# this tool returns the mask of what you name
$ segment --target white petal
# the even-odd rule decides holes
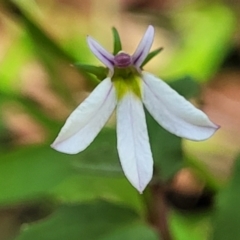
[[[92,37],[88,36],[87,38],[87,42],[89,46],[89,47],[93,53],[103,64],[109,68],[112,73],[113,73],[114,60],[114,56],[106,50],[95,40]]]
[[[111,115],[116,105],[116,101],[115,90],[110,78],[107,78],[101,82],[93,91],[72,113],[67,120],[53,144],[51,146],[55,149],[61,152],[72,154],[78,153],[88,147],[100,131],[107,121]]]
[[[140,192],[142,192],[151,179],[153,172],[153,162],[152,155],[149,142],[146,123],[145,116],[142,103],[133,93],[129,92],[122,98],[118,104],[117,109],[117,143],[118,151],[122,167],[125,174],[128,179],[135,188]]]
[[[153,26],[150,25],[146,31],[144,35],[135,52],[132,57],[133,63],[137,68],[139,68],[147,56],[149,52],[153,42],[154,36],[154,30]]]
[[[196,108],[188,101],[171,88],[164,82],[153,75],[148,73],[143,73],[143,101],[147,109],[156,121],[164,128],[170,132],[180,137],[198,141],[206,139],[213,135],[219,127],[210,121],[206,114],[200,110]]]

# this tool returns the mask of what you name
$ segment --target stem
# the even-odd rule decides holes
[[[148,207],[147,205],[148,211],[148,219],[151,225],[157,230],[159,237],[159,239],[166,240],[172,240],[172,236],[171,236],[168,224],[168,206],[165,197],[165,191],[164,186],[159,183],[155,183],[152,185],[150,185],[149,189],[151,194],[151,198],[148,202]]]

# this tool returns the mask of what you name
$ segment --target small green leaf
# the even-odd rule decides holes
[[[141,68],[146,65],[149,61],[163,50],[162,46],[161,48],[159,48],[149,53],[145,60],[144,61],[141,66]]]
[[[74,64],[77,68],[83,71],[87,72],[96,76],[98,78],[96,79],[102,80],[106,78],[108,72],[107,68],[100,66],[96,66],[79,63],[75,63],[77,64]]]
[[[113,54],[115,55],[122,50],[122,47],[120,37],[118,32],[116,28],[114,27],[113,26],[112,30],[114,41],[114,49]]]

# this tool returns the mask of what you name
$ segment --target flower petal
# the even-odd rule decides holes
[[[114,65],[114,56],[106,50],[95,40],[92,37],[88,36],[87,38],[87,42],[92,52],[105,66],[109,68],[110,71],[113,75]]]
[[[115,89],[112,83],[110,78],[107,78],[101,82],[93,91],[72,113],[67,120],[53,144],[51,146],[55,149],[61,152],[72,154],[78,153],[88,147],[100,131],[107,121],[111,115],[116,105],[116,98]]]
[[[129,91],[121,100],[118,104],[117,109],[117,143],[118,151],[122,167],[125,174],[128,179],[135,188],[140,192],[142,192],[151,179],[153,172],[153,162],[152,155],[149,142],[146,123],[145,116],[142,103],[138,97]]]
[[[150,25],[146,31],[144,35],[135,52],[132,57],[133,63],[137,69],[138,68],[139,68],[147,56],[149,52],[153,42],[154,36],[154,30],[153,26]]]
[[[188,101],[171,88],[164,82],[153,75],[145,72],[142,76],[143,76],[143,101],[147,109],[157,122],[164,128],[170,132],[178,136],[197,141],[206,139],[213,135],[219,127],[210,121],[206,114],[200,110],[196,108]]]

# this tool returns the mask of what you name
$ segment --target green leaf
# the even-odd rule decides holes
[[[82,174],[87,171],[92,174],[97,174],[101,176],[120,177],[124,176],[121,168],[119,160],[117,151],[116,134],[116,130],[113,128],[104,128],[98,135],[96,138],[87,149],[77,155],[79,160],[74,162],[74,167]],[[62,155],[66,155],[61,153],[60,153]]]
[[[114,49],[113,54],[115,55],[122,50],[121,40],[118,32],[116,28],[114,27],[113,26],[112,30],[114,42]]]
[[[161,127],[152,117],[149,113],[145,111],[147,123],[150,142],[153,155],[154,161],[157,171],[162,179],[166,181],[173,177],[175,173],[183,167],[183,155],[182,151],[181,138],[178,137],[168,132]]]
[[[240,239],[240,230],[239,226],[240,218],[240,207],[239,209],[240,198],[240,155],[238,155],[235,164],[232,178],[227,186],[223,190],[219,192],[219,194],[216,199],[215,213],[213,219],[213,240]]]
[[[68,177],[73,173],[73,168],[71,165],[70,161],[66,161],[66,159],[62,159],[58,158],[58,154],[53,150],[49,146],[48,148],[34,147],[30,147],[25,149],[21,149],[5,154],[1,155],[0,164],[0,202],[2,205],[6,204],[10,204],[14,203],[34,199],[46,195],[48,191],[57,186],[61,182]]]
[[[59,199],[65,202],[84,202],[92,200],[101,198],[116,202],[120,202],[125,205],[130,207],[143,216],[145,208],[144,208],[141,196],[136,190],[128,181],[124,175],[120,176],[109,176],[108,172],[104,176],[97,174],[90,174],[88,170],[87,171],[74,175],[73,177],[69,178],[57,187],[52,193]]]
[[[140,223],[135,223],[123,228],[120,228],[108,237],[101,239],[104,240],[127,240],[125,239],[137,240],[141,239],[142,240],[161,240],[157,234],[156,232],[155,232],[149,227]]]
[[[99,134],[89,147],[85,150],[77,155],[71,157],[76,173],[55,188],[52,193],[59,198],[66,202],[77,202],[90,200],[98,198],[105,198],[120,202],[133,208],[141,214],[143,213],[144,209],[143,204],[141,201],[140,196],[136,189],[132,186],[126,178],[121,168],[118,156],[116,144],[116,130],[112,128],[104,128]],[[67,154],[58,153],[59,157],[66,158]]]
[[[79,69],[83,71],[87,72],[96,76],[98,78],[96,79],[102,80],[106,78],[108,72],[107,68],[100,66],[94,66],[80,63],[77,63],[73,65],[75,66]]]
[[[194,81],[195,80],[191,77],[189,76],[185,76],[181,78],[171,82],[169,82],[169,85],[181,95],[188,99],[192,97],[194,97],[198,95],[200,91],[200,86],[198,82]]]
[[[116,177],[120,178],[124,177],[119,162],[116,148],[115,129],[103,129],[92,144],[84,151],[76,155],[63,154],[51,149],[50,144],[46,145],[24,148],[3,154],[1,154],[0,165],[0,205],[9,204],[34,199],[48,194],[52,194],[54,189],[61,183],[69,179],[77,174],[81,174],[85,176],[89,175],[109,177],[109,180],[104,181],[106,185],[111,181],[111,177],[116,178]],[[87,186],[83,179],[84,186],[81,186],[82,189]],[[116,181],[115,190],[117,187],[118,181]],[[130,185],[127,181],[125,185],[129,184]],[[130,186],[128,191],[131,191]]]
[[[144,61],[141,66],[141,68],[146,65],[149,61],[163,50],[163,48],[159,48],[155,50],[151,52],[150,52]]]
[[[142,224],[135,225],[138,221],[138,215],[130,209],[117,205],[102,201],[97,201],[85,204],[68,206],[62,206],[47,220],[31,226],[21,233],[17,240],[70,240],[108,240],[112,239],[116,240],[121,239],[140,239],[135,237],[141,233],[144,234],[143,239],[150,239],[157,240],[156,235],[148,228]],[[118,238],[122,236],[127,238]]]

